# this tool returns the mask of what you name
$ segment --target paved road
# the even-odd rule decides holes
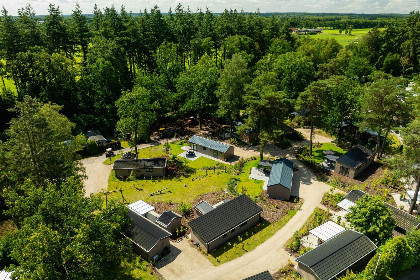
[[[268,269],[270,273],[274,273],[287,264],[288,260],[295,260],[285,252],[284,247],[285,243],[290,239],[295,231],[300,229],[316,207],[320,205],[323,194],[329,190],[330,186],[315,180],[315,176],[300,163],[300,162],[293,160],[299,166],[301,179],[300,190],[300,197],[304,199],[304,203],[298,212],[283,228],[261,245],[239,258],[219,266],[215,267],[196,249],[191,247],[185,240],[180,243],[173,243],[175,253],[168,257],[164,262],[157,265],[160,273],[168,280],[175,279],[242,279],[263,271]]]

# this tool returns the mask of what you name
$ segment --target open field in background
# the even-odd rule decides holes
[[[368,28],[364,29],[353,29],[351,35],[345,34],[345,30],[340,34],[338,29],[329,29],[323,30],[323,32],[319,34],[313,35],[308,35],[312,38],[327,39],[333,38],[337,40],[342,46],[345,46],[355,41],[359,40],[371,30],[371,28]]]

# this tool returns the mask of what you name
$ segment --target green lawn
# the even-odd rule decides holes
[[[327,39],[332,38],[336,39],[341,45],[345,46],[355,41],[359,40],[372,29],[368,28],[365,28],[367,29],[353,29],[351,35],[345,34],[344,31],[340,34],[338,29],[325,30],[324,29],[322,33],[315,35],[308,35],[314,38]]]
[[[275,223],[271,224],[264,220],[255,226],[249,229],[238,237],[234,237],[223,245],[219,247],[209,254],[205,254],[210,261],[210,262],[216,266],[225,263],[242,256],[247,252],[251,251],[264,242],[272,236],[284,226],[297,212],[297,210],[290,210],[282,219]]]
[[[157,280],[159,279],[158,275],[154,274],[151,269],[151,265],[140,257],[133,253],[122,261],[121,269],[114,271],[115,275],[113,275],[115,279],[126,280]]]
[[[325,156],[323,152],[323,151],[327,150],[331,150],[334,151],[335,155],[338,156],[339,156],[345,153],[347,151],[345,151],[339,147],[332,143],[323,143],[321,146],[313,149],[313,158],[316,163],[321,163],[325,160]]]
[[[251,160],[253,161],[246,162],[244,166],[243,171],[240,175],[234,177],[241,179],[236,188],[236,192],[242,193],[244,189],[246,190],[246,194],[249,196],[253,197],[258,196],[261,194],[264,182],[259,180],[251,179],[249,178],[249,174],[252,167],[257,167],[259,162],[259,160]]]

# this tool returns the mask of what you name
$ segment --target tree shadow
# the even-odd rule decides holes
[[[160,269],[167,265],[171,263],[180,255],[182,251],[176,247],[171,244],[170,247],[170,253],[165,256],[164,257],[164,258],[156,262],[154,265],[157,269]]]

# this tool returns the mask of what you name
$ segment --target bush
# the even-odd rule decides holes
[[[414,256],[416,256],[416,264],[420,264],[420,229],[414,229],[409,232],[408,233],[406,236],[408,243],[412,249],[413,251]]]
[[[88,140],[84,149],[86,155],[93,155],[97,154],[99,150],[98,148],[98,144],[94,141]]]
[[[415,265],[417,256],[414,256],[413,249],[409,245],[406,238],[402,236],[401,236],[388,240],[384,245],[379,248],[377,253],[369,262],[364,272],[363,273],[366,278],[375,280],[386,279],[398,273],[409,269]]]
[[[231,177],[227,183],[227,189],[231,194],[235,195],[237,193],[236,191],[236,187],[240,181],[240,179],[235,177]]]
[[[183,202],[181,202],[178,206],[178,211],[182,213],[182,215],[185,215],[189,213],[191,209],[191,205]]]
[[[2,270],[6,267],[10,266],[13,262],[10,255],[14,246],[14,241],[16,233],[15,232],[12,232],[8,233],[4,236],[0,238],[0,270]]]

